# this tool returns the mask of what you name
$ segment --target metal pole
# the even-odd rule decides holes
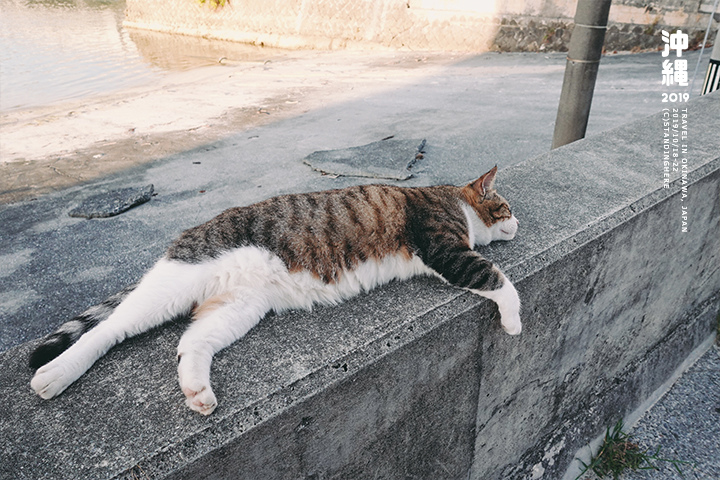
[[[713,49],[710,58],[701,95],[704,95],[712,92],[720,88],[720,29],[719,27],[716,37]]]
[[[595,83],[601,57],[611,0],[579,0],[574,21],[574,27],[570,42],[563,84],[556,121],[552,144],[553,149],[580,139],[585,136]]]

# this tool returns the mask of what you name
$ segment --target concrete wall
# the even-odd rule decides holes
[[[512,51],[566,50],[572,29],[576,2],[569,0],[476,1],[472,0],[300,0],[290,1],[234,0],[218,8],[192,0],[127,0],[126,26],[130,27],[222,39],[274,47],[331,49],[346,48],[405,48],[413,50],[443,50],[480,52],[489,50]],[[700,41],[707,24],[708,13],[701,13],[699,0],[661,0],[649,2],[620,0],[613,2],[606,44],[607,50],[626,50],[654,48],[661,44],[660,30],[678,28],[690,33],[694,44]]]
[[[663,161],[665,118],[662,114],[575,143],[502,171],[503,194],[511,199],[523,230],[514,241],[483,248],[482,252],[497,262],[515,283],[523,303],[524,332],[516,338],[502,332],[493,303],[428,278],[393,284],[335,307],[268,317],[243,339],[217,356],[211,375],[220,406],[210,418],[186,410],[176,380],[175,347],[186,320],[138,337],[114,349],[56,400],[42,402],[27,387],[31,373],[24,364],[33,342],[0,353],[0,439],[0,474],[16,479],[55,478],[273,478],[399,478],[456,479],[559,478],[577,449],[646,400],[699,344],[714,335],[720,295],[720,139],[717,134],[720,97],[717,93],[687,103],[690,146],[685,173],[681,169],[683,153],[664,183]],[[679,141],[683,118],[667,111],[670,146],[676,119]],[[682,232],[682,207],[687,205],[687,232]]]

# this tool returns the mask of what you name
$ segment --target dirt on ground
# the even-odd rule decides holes
[[[16,111],[3,112],[0,116],[0,205],[28,199],[117,172],[142,163],[155,161],[180,152],[202,147],[234,133],[307,112],[311,109],[353,98],[433,73],[441,66],[457,60],[457,55],[404,52],[272,52],[272,58],[263,61],[233,62],[222,60],[224,64],[168,74],[160,83],[142,88],[134,88],[108,95]]]

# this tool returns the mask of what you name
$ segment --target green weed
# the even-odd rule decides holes
[[[207,3],[216,10],[225,6],[225,5],[230,3],[230,0],[198,0],[199,4],[203,4]]]
[[[682,478],[683,474],[680,468],[680,464],[690,464],[691,462],[660,457],[660,447],[652,454],[648,454],[647,450],[643,451],[638,444],[632,441],[631,435],[623,432],[623,423],[620,419],[612,429],[608,428],[602,445],[598,453],[591,457],[589,464],[579,460],[583,467],[581,472],[575,480],[579,479],[590,470],[601,479],[611,475],[613,480],[617,480],[622,473],[628,470],[659,470],[653,462],[670,462]]]

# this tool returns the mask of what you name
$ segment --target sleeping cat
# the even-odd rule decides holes
[[[406,188],[382,185],[357,186],[338,190],[280,196],[246,207],[229,209],[205,224],[186,230],[139,283],[122,291],[66,323],[42,341],[31,356],[30,366],[38,369],[30,385],[45,400],[60,394],[115,344],[189,312],[193,320],[177,346],[179,382],[189,408],[207,416],[218,406],[210,385],[210,368],[213,355],[243,336],[269,312],[311,307],[315,303],[334,304],[395,279],[404,279],[421,274],[435,274],[454,285],[495,301],[499,308],[502,326],[510,335],[520,334],[519,299],[514,286],[492,263],[473,250],[474,245],[485,245],[494,240],[512,240],[519,224],[506,201],[493,189],[497,166],[465,187],[445,186]]]

